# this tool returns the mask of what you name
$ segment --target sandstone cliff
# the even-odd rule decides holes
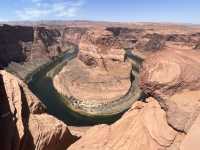
[[[55,78],[54,82],[56,87],[60,85],[61,87],[57,89],[65,95],[69,97],[72,96],[76,98],[81,100],[85,100],[110,101],[119,98],[127,93],[131,85],[130,76],[131,68],[131,64],[124,61],[125,57],[125,51],[120,47],[118,42],[115,42],[116,39],[113,36],[111,32],[104,30],[99,29],[97,30],[89,30],[82,38],[79,46],[80,52],[79,50],[78,58],[74,60],[68,64],[64,68]],[[62,80],[62,83],[57,83]]]
[[[69,150],[75,150],[79,149],[86,150],[145,150],[163,150],[170,146],[175,138],[177,132],[172,129],[167,123],[166,114],[161,108],[156,100],[152,98],[149,98],[147,103],[140,102],[136,102],[128,112],[117,122],[110,126],[106,125],[102,125],[91,128],[81,139],[71,146],[70,145]]]
[[[199,150],[199,131],[200,105],[199,101],[200,97],[200,61],[199,45],[200,37],[199,30],[178,27],[173,29],[168,26],[148,25],[106,25],[102,23],[101,26],[84,26],[76,25],[69,27],[50,26],[33,28],[34,27],[14,26],[9,26],[5,25],[0,27],[0,67],[4,67],[12,61],[18,62],[35,61],[39,58],[43,60],[47,58],[52,58],[58,55],[72,46],[81,48],[77,58],[68,63],[54,79],[54,84],[58,91],[63,94],[70,97],[74,97],[85,102],[91,101],[108,103],[125,96],[131,87],[131,79],[134,78],[131,74],[132,65],[126,59],[124,49],[134,50],[134,54],[138,52],[145,55],[146,59],[140,71],[140,85],[147,97],[155,97],[144,100],[144,102],[136,102],[128,112],[118,121],[111,125],[100,125],[90,129],[86,134],[82,134],[81,139],[74,143],[69,149],[108,150],[125,150],[129,149],[142,150],[150,149],[154,150],[158,149],[171,150]],[[45,113],[45,108],[41,102],[31,93],[23,82],[5,71],[0,71],[0,98],[2,102],[0,106],[0,129],[1,133],[0,140],[0,149],[53,149],[66,149],[75,139],[71,134],[64,123]],[[87,107],[91,108],[92,104]]]
[[[0,66],[2,67],[6,65],[12,61],[20,62],[25,61],[26,57],[25,53],[22,46],[22,42],[27,42],[33,41],[34,37],[34,34],[33,27],[23,27],[17,26],[13,27],[6,25],[2,26],[0,26]]]
[[[35,95],[33,95],[26,85],[23,82],[12,75],[4,71],[0,71],[0,98],[1,102],[0,107],[0,130],[1,134],[0,139],[0,148],[3,150],[28,150],[26,149],[33,150],[35,149],[40,150],[57,150],[55,149],[63,150],[67,148],[76,138],[72,136],[66,125],[61,121],[57,119],[52,116],[45,113],[45,107],[39,100]]]
[[[200,81],[199,83],[200,75],[200,54],[198,51],[190,50],[180,50],[171,49],[167,50],[163,50],[163,51],[152,54],[152,56],[148,57],[143,64],[140,76],[141,80],[140,84],[142,88],[145,92],[160,98],[165,99],[177,92],[181,91],[185,89],[192,90],[200,89]]]
[[[69,150],[81,149],[90,150],[94,149],[113,150],[126,150],[130,149],[139,150],[154,150],[158,149],[169,150],[199,150],[199,144],[198,139],[200,138],[199,129],[200,103],[199,101],[200,97],[199,82],[200,68],[199,63],[200,53],[193,50],[164,50],[155,53],[146,58],[141,69],[140,85],[146,94],[153,96],[155,98],[149,98],[144,101],[147,103],[141,102],[136,102],[128,112],[118,121],[110,126],[106,125],[97,126],[92,128],[78,141],[70,146]],[[97,131],[99,135],[96,135]]]
[[[73,60],[67,63],[57,75],[53,79],[54,86],[58,92],[67,97],[71,104],[72,109],[75,110],[84,107],[92,114],[101,114],[109,115],[121,112],[130,107],[134,100],[134,98],[131,100],[127,99],[123,101],[123,97],[128,97],[129,93],[134,93],[133,90],[138,90],[137,85],[132,85],[132,81],[134,75],[131,73],[132,69],[132,65],[130,61],[126,60],[125,51],[118,38],[115,36],[113,32],[109,31],[104,28],[96,28],[87,30],[80,40],[78,56]],[[121,103],[127,103],[127,106],[122,106]],[[136,89],[131,89],[132,86],[136,86]],[[105,110],[103,111],[98,112],[98,110]],[[109,105],[111,107],[105,107]],[[138,95],[139,91],[136,95]]]
[[[0,26],[0,67],[4,67],[8,65],[12,61],[20,63],[28,61],[33,61],[40,58],[42,59],[47,58],[51,58],[58,55],[62,52],[67,50],[72,46],[77,46],[79,42],[82,35],[85,32],[86,28],[76,28],[70,27],[66,28],[56,27],[42,27],[38,26],[34,27],[19,26],[15,26],[3,25],[4,26]]]
[[[198,125],[200,110],[200,101],[199,103],[200,95],[200,81],[199,83],[200,75],[200,60],[199,62],[200,55],[199,51],[191,50],[180,49],[178,50],[165,50],[156,53],[148,57],[143,64],[141,70],[140,79],[141,79],[140,83],[141,87],[144,91],[146,93],[157,98],[157,99],[167,114],[167,120],[170,125],[176,130],[186,134],[185,138],[182,139],[180,143],[180,149],[187,149],[196,150],[198,146],[197,140],[200,136],[198,130]]]

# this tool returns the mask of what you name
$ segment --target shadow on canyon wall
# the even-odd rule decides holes
[[[34,32],[33,27],[28,27],[14,26],[2,25],[4,26],[0,26],[0,61],[1,67],[6,66],[12,61],[18,62],[22,62],[26,60],[25,50],[23,47],[23,43],[25,42],[29,42],[34,40]]]

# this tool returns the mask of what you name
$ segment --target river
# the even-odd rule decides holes
[[[47,74],[59,64],[70,60],[77,56],[78,50],[71,50],[67,52],[61,57],[58,57],[57,60],[49,64],[45,67],[36,73],[33,74],[29,80],[28,85],[32,92],[45,104],[47,108],[47,112],[52,115],[63,121],[68,125],[73,126],[86,126],[103,123],[109,124],[119,119],[123,113],[118,114],[113,116],[101,117],[86,117],[74,112],[67,107],[66,103],[66,99],[56,92],[56,91],[53,86],[52,79]]]

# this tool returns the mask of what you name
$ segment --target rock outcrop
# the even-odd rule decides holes
[[[108,27],[105,29],[113,33],[113,36],[119,40],[119,42],[124,49],[132,49],[134,48],[136,43],[141,36],[141,34],[145,31],[142,29],[127,28],[125,27]]]
[[[10,74],[5,71],[0,71],[0,98],[1,102],[0,107],[0,130],[1,134],[0,139],[0,148],[4,150],[25,150],[29,149],[32,150],[36,149],[45,150],[53,150],[57,149],[61,150],[66,148],[75,141],[75,137],[73,137],[65,124],[52,116],[45,113],[45,107],[38,99],[35,95],[33,95],[26,85],[20,80],[14,76]]]
[[[85,33],[88,29],[87,28],[77,27],[68,27],[64,29],[62,38],[62,42],[63,46],[65,45],[69,46],[67,45],[72,44],[78,46],[80,42],[81,38]]]
[[[151,35],[150,34],[149,40],[144,46],[143,50],[145,51],[149,51],[153,52],[163,49],[165,45],[166,39],[164,35],[160,35],[160,34],[155,33]]]
[[[37,26],[39,27],[16,26],[2,25],[4,26],[0,26],[0,67],[4,67],[6,66],[13,61],[19,63],[29,61],[33,61],[36,59],[54,58],[53,57],[58,55],[62,52],[67,51],[68,49],[76,46],[77,47],[80,41],[81,37],[85,32],[87,28],[69,27],[65,28],[57,27],[43,27]]]
[[[110,126],[106,125],[102,125],[91,128],[82,138],[75,143],[70,146],[68,150],[78,150],[76,149],[86,150],[134,150],[163,150],[170,146],[173,142],[177,133],[167,124],[166,115],[156,100],[152,98],[148,98],[147,103],[140,102],[136,102],[128,112],[121,117],[123,118],[118,121]]]
[[[87,100],[102,101],[110,101],[118,99],[126,94],[130,88],[131,84],[130,78],[131,70],[131,63],[125,61],[125,52],[119,45],[119,44],[113,36],[112,33],[103,29],[97,30],[89,30],[86,35],[82,38],[79,46],[80,50],[77,58],[67,64],[59,74],[54,78],[55,87],[61,86],[57,88],[60,92],[69,97],[73,96],[77,99],[82,100]]]
[[[29,27],[13,26],[3,25],[5,26],[0,26],[0,66],[5,66],[12,61],[18,62],[22,62],[25,61],[26,57],[25,51],[24,51],[22,42],[28,42],[33,41],[34,37],[34,32],[33,27]]]
[[[175,27],[168,25],[149,24],[145,25],[99,23],[92,25],[85,22],[82,26],[72,22],[69,26],[43,25],[35,27],[19,26],[12,26],[6,25],[0,26],[0,68],[3,68],[11,63],[11,71],[22,72],[27,69],[31,72],[40,65],[46,63],[63,52],[75,47],[80,49],[78,57],[67,63],[57,75],[53,78],[53,83],[57,91],[67,97],[72,104],[73,110],[80,110],[88,115],[112,115],[123,111],[130,107],[134,101],[138,98],[141,91],[138,85],[138,73],[134,69],[139,70],[139,66],[135,66],[127,60],[124,49],[130,52],[134,49],[134,53],[144,55],[145,61],[140,69],[140,86],[146,95],[151,97],[142,102],[138,101],[124,114],[120,120],[111,125],[101,125],[93,127],[86,133],[81,134],[82,138],[72,145],[71,145],[76,139],[70,132],[65,124],[52,116],[47,114],[45,106],[31,92],[23,82],[14,76],[4,71],[0,71],[0,149],[7,150],[24,150],[31,149],[52,150],[56,149],[60,150],[65,149],[70,145],[69,150],[78,149],[89,150],[161,150],[195,150],[199,149],[200,99],[200,43],[200,32],[197,28],[179,27]]]
[[[200,125],[199,127],[200,121],[200,116],[198,116],[198,117],[195,121],[191,128],[190,129],[188,133],[183,140],[180,145],[180,150],[198,150],[200,146],[199,140],[200,136]]]
[[[145,60],[141,69],[140,80],[141,78],[140,84],[145,93],[148,93],[152,95],[161,99],[166,99],[168,98],[175,93],[181,91],[185,89],[191,90],[195,90],[200,88],[200,62],[199,57],[200,59],[200,54],[198,51],[190,50],[163,50],[163,51],[155,53],[151,56]]]
[[[183,132],[187,133],[190,128],[200,112],[200,90],[196,90],[198,91],[185,91],[177,93],[172,96],[167,100],[165,102],[167,110],[166,109],[168,123],[176,129]]]
[[[91,109],[89,105],[107,104],[119,100],[128,94],[131,88],[131,83],[132,73],[131,75],[132,66],[131,62],[127,61],[125,55],[125,51],[118,40],[118,38],[114,37],[113,33],[103,28],[97,29],[91,29],[86,32],[82,37],[79,46],[79,52],[77,58],[67,63],[62,69],[54,78],[53,83],[58,92],[69,98],[72,97],[78,101],[82,101],[76,103],[88,103],[88,109]],[[126,106],[121,112],[128,108]],[[118,111],[115,113],[119,113],[121,111]]]
[[[196,51],[192,50],[164,50],[154,54],[146,59],[141,70],[141,74],[140,79],[141,79],[140,84],[145,93],[153,96],[157,98],[164,109],[166,110],[169,124],[176,129],[180,131],[187,132],[200,112],[200,101],[199,103],[200,95],[200,81],[199,83],[200,77],[200,63],[199,59],[200,57],[200,53]]]

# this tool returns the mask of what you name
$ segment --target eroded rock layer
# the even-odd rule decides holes
[[[200,60],[199,62],[200,54],[198,51],[181,49],[183,50],[164,50],[160,52],[154,54],[145,60],[142,69],[140,79],[141,79],[140,83],[141,87],[144,91],[144,92],[157,98],[162,106],[167,112],[168,123],[174,128],[179,131],[187,133],[190,128],[199,114],[200,112],[200,103],[199,98],[200,90],[199,92],[200,86]]]
[[[86,150],[131,150],[163,150],[170,146],[173,142],[177,133],[167,124],[166,115],[156,100],[152,98],[148,98],[148,103],[136,102],[128,112],[117,122],[110,126],[106,125],[102,125],[91,128],[81,139],[71,146],[70,145],[69,150],[75,150],[79,149]]]
[[[166,109],[168,121],[168,123],[174,127],[176,129],[187,133],[190,128],[200,112],[200,90],[194,90],[192,91],[186,91],[180,92],[175,94],[165,101],[164,101]]]
[[[54,85],[58,92],[69,98],[72,97],[77,100],[89,102],[93,102],[93,105],[97,104],[108,103],[118,100],[122,98],[127,95],[131,88],[131,74],[132,66],[131,62],[127,61],[125,55],[125,51],[120,44],[117,37],[116,39],[112,32],[104,29],[98,28],[100,29],[91,29],[86,32],[81,39],[79,46],[79,52],[77,58],[71,61],[55,76],[53,81]],[[128,108],[123,108],[123,110]]]
[[[66,125],[61,121],[57,119],[52,116],[45,113],[45,108],[44,106],[35,95],[33,95],[26,85],[23,82],[12,75],[4,71],[0,71],[0,98],[1,102],[0,109],[0,130],[1,134],[0,139],[1,140],[0,144],[0,148],[4,150],[25,150],[29,149],[32,150],[37,149],[44,150],[48,149],[49,150],[53,150],[57,149],[62,150],[66,149],[71,143],[75,141],[76,138],[72,136]]]
[[[200,32],[199,28],[195,27],[155,24],[126,24],[102,23],[92,23],[84,22],[84,27],[78,23],[72,22],[71,27],[67,26],[51,26],[39,27],[11,26],[5,25],[0,27],[0,68],[9,65],[12,61],[16,62],[12,67],[13,71],[23,72],[26,68],[31,71],[30,66],[36,66],[34,62],[39,63],[38,59],[42,60],[51,59],[72,47],[80,47],[80,51],[77,58],[67,64],[53,80],[56,89],[62,94],[72,98],[73,102],[79,107],[88,104],[86,108],[90,112],[96,111],[97,107],[104,113],[107,107],[113,113],[112,107],[108,107],[107,103],[121,107],[123,103],[115,100],[122,100],[128,104],[124,108],[128,108],[132,103],[128,103],[127,95],[132,88],[137,90],[133,92],[137,93],[138,87],[133,87],[130,79],[134,78],[131,74],[131,64],[125,60],[123,48],[134,49],[134,53],[141,53],[146,59],[141,70],[141,87],[147,95],[153,96],[156,100],[152,98],[145,100],[147,102],[137,102],[133,106],[120,120],[112,125],[103,125],[97,126],[89,130],[78,142],[73,144],[70,149],[125,150],[129,149],[142,150],[154,150],[158,149],[171,150],[199,150],[199,140],[200,136],[199,132],[200,92],[200,60],[199,50]],[[41,102],[28,90],[27,86],[15,77],[1,70],[0,77],[0,149],[4,150],[17,149],[65,149],[73,142],[74,138],[62,122],[45,113],[45,108]],[[18,63],[25,63],[30,62],[31,64],[20,68]],[[95,109],[90,109],[98,103]],[[125,99],[119,99],[125,96]]]
[[[16,62],[20,63],[21,62],[34,61],[39,59],[52,58],[69,49],[70,48],[78,45],[80,41],[81,37],[85,32],[87,28],[69,27],[65,28],[61,27],[51,27],[45,26],[47,27],[38,26],[34,27],[20,26],[16,26],[2,25],[4,26],[0,26],[0,67],[4,67],[8,65],[12,62]]]
[[[140,84],[142,88],[146,93],[150,93],[156,97],[160,97],[161,99],[165,99],[177,92],[186,89],[193,90],[200,89],[200,81],[199,83],[200,77],[200,54],[198,51],[190,50],[178,50],[172,49],[170,50],[165,50],[152,54],[153,55],[146,59],[141,70],[140,78],[141,78]]]

